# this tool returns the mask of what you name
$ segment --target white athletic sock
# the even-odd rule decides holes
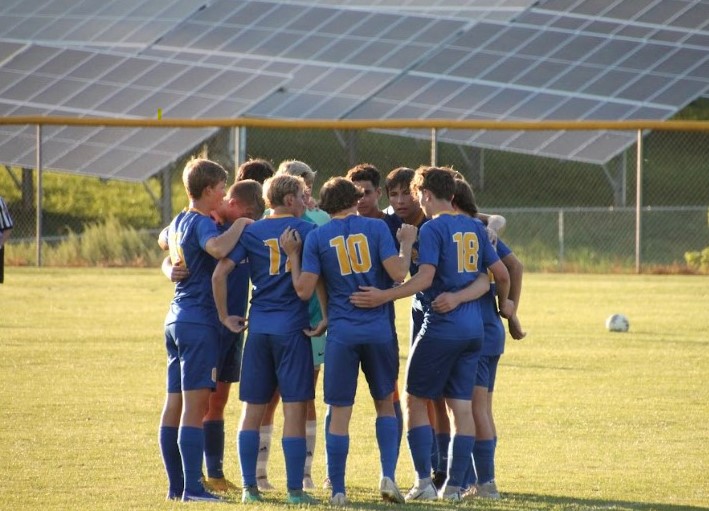
[[[306,456],[304,474],[309,476],[311,473],[312,462],[313,462],[316,440],[317,422],[314,420],[307,420],[306,423]]]
[[[259,430],[260,440],[257,461],[256,474],[257,478],[267,477],[267,465],[271,446],[271,442],[273,427],[273,425],[268,425],[266,426],[261,426]]]

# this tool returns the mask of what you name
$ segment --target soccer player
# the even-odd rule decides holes
[[[473,449],[475,429],[472,413],[471,399],[478,359],[482,345],[483,325],[478,298],[490,288],[485,272],[486,268],[492,272],[499,287],[498,292],[506,301],[509,282],[509,276],[488,238],[484,225],[479,220],[456,214],[451,203],[454,194],[455,178],[451,169],[434,167],[419,167],[411,184],[422,208],[430,220],[421,227],[419,235],[419,272],[402,285],[384,290],[366,286],[351,296],[352,303],[364,307],[377,306],[384,302],[422,292],[423,324],[409,355],[406,374],[408,442],[417,476],[416,483],[406,496],[407,500],[460,499],[465,472]],[[438,494],[431,480],[431,451],[432,435],[426,402],[443,396],[454,419],[454,433],[450,443],[447,480]],[[440,293],[464,290],[462,303],[446,314],[437,314],[431,306]]]
[[[177,215],[170,224],[167,237],[171,260],[187,267],[190,277],[176,283],[175,294],[165,321],[165,338],[167,353],[167,393],[160,424],[159,443],[169,483],[167,498],[188,501],[216,501],[221,499],[206,490],[200,481],[204,443],[202,422],[211,391],[216,387],[216,371],[219,343],[217,314],[211,295],[211,276],[218,258],[224,257],[235,245],[249,219],[240,219],[221,235],[209,214],[220,206],[224,198],[227,173],[219,164],[205,159],[192,159],[183,170],[183,181],[189,201],[189,208]]]
[[[307,335],[320,335],[326,328],[326,317],[316,329],[310,330],[307,304],[300,300],[293,287],[287,258],[279,243],[280,234],[288,227],[296,229],[303,238],[316,226],[299,218],[305,210],[304,193],[305,185],[301,177],[278,175],[264,182],[267,204],[273,210],[271,215],[250,225],[245,231],[237,246],[217,264],[212,280],[214,297],[220,320],[235,333],[243,327],[243,318],[229,315],[227,305],[228,293],[226,283],[227,276],[241,260],[248,259],[251,268],[252,296],[248,321],[249,331],[244,348],[240,386],[240,400],[245,403],[238,435],[238,451],[243,483],[242,503],[257,502],[262,500],[256,481],[256,466],[259,447],[259,430],[264,412],[276,389],[280,389],[285,416],[282,443],[285,458],[288,494],[287,501],[292,504],[309,504],[316,501],[302,489],[306,452],[305,427],[306,402],[314,398],[312,350]]]
[[[284,160],[279,165],[276,175],[289,175],[301,177],[305,184],[304,194],[306,207],[302,219],[318,225],[326,223],[330,218],[328,214],[317,206],[312,196],[312,189],[316,174],[308,164],[298,160]],[[271,440],[274,416],[280,397],[278,391],[276,391],[264,414],[260,430],[260,441],[257,465],[257,481],[259,490],[266,491],[274,489],[267,477],[267,465],[271,447]],[[307,405],[306,432],[306,458],[303,485],[304,490],[314,488],[311,474],[316,442],[317,420],[315,403],[312,399]],[[320,368],[324,360],[325,334],[311,337],[314,368],[314,385],[317,386]],[[322,319],[320,303],[315,295],[310,300],[308,305],[311,325],[318,325]]]
[[[219,323],[220,349],[217,366],[217,377],[216,390],[210,394],[208,407],[203,420],[204,440],[204,454],[207,472],[204,484],[210,491],[223,492],[235,489],[234,484],[224,477],[223,464],[225,440],[224,411],[230,394],[231,384],[239,381],[243,343],[243,332],[235,333]],[[223,202],[211,215],[216,221],[218,230],[224,233],[238,218],[248,218],[256,220],[262,217],[265,208],[261,185],[252,179],[237,182],[230,187]],[[240,265],[229,275],[228,286],[232,291],[229,295],[228,311],[234,315],[245,317],[248,297],[249,271],[248,262]],[[190,276],[188,269],[180,264],[172,264],[169,255],[163,262],[162,271],[172,282],[178,282]],[[167,227],[161,234],[159,241],[161,248],[167,250]]]
[[[394,335],[389,304],[370,309],[358,309],[349,302],[350,295],[362,285],[390,286],[391,281],[403,281],[408,271],[412,246],[416,236],[416,227],[403,225],[397,234],[401,247],[401,255],[397,251],[386,224],[382,221],[356,215],[357,204],[362,194],[352,182],[342,177],[328,179],[320,192],[321,207],[332,215],[332,220],[309,234],[305,242],[301,273],[300,251],[301,241],[296,231],[289,229],[282,234],[281,243],[289,255],[294,286],[301,299],[310,299],[320,277],[324,279],[328,298],[328,331],[325,355],[325,376],[324,387],[325,401],[332,409],[326,437],[327,464],[332,490],[331,503],[337,505],[346,504],[345,470],[350,441],[348,429],[355,397],[360,364],[367,379],[377,414],[375,426],[381,464],[380,493],[385,501],[403,503],[404,499],[395,482],[395,469],[398,452],[397,440],[398,434],[392,399],[398,368],[398,351],[393,343]]]
[[[397,230],[406,224],[396,215],[383,212],[379,207],[379,200],[383,194],[380,184],[381,176],[379,170],[373,165],[363,162],[348,170],[346,177],[362,190],[363,194],[357,204],[357,213],[361,216],[382,219],[388,226],[394,240],[398,243],[396,236]],[[403,415],[401,407],[397,378],[394,389],[393,402],[394,409],[397,420],[398,434],[397,446],[400,446],[403,433]],[[389,304],[394,335],[393,341],[397,351],[397,361],[399,347],[395,324],[395,310],[393,304]],[[397,364],[396,375],[400,370]],[[393,281],[389,283],[393,285]]]
[[[482,351],[478,365],[472,399],[473,414],[476,431],[476,438],[473,450],[474,468],[472,462],[467,471],[464,487],[469,486],[468,490],[463,494],[463,498],[477,497],[495,499],[499,499],[500,495],[495,482],[495,452],[497,440],[496,429],[492,412],[492,401],[499,360],[504,350],[505,330],[497,308],[495,283],[491,282],[490,291],[480,298],[484,327],[484,338]],[[520,339],[525,336],[516,314],[521,290],[523,269],[522,264],[510,249],[498,238],[495,247],[498,255],[510,274],[509,300],[514,314],[508,318],[509,329],[513,338]],[[455,194],[452,202],[457,211],[475,217],[478,213],[472,189],[468,183],[463,180],[456,180]],[[446,313],[456,302],[440,294],[433,308],[437,313]],[[473,487],[475,477],[477,481]]]
[[[224,477],[223,466],[225,435],[224,411],[230,394],[231,384],[239,381],[243,343],[243,332],[235,333],[220,323],[220,355],[217,368],[217,382],[216,391],[210,394],[208,408],[203,421],[205,444],[204,452],[207,475],[204,483],[210,490],[223,492],[236,487]],[[215,214],[220,231],[224,231],[239,218],[261,219],[265,208],[261,185],[255,180],[243,180],[235,182],[228,190],[226,199]],[[229,276],[228,282],[229,290],[228,310],[231,315],[246,316],[250,270],[248,262],[239,265]]]

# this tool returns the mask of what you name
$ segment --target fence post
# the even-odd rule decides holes
[[[431,166],[437,166],[438,157],[437,144],[437,129],[432,127],[431,134]]]
[[[559,208],[558,219],[558,230],[559,252],[559,271],[562,272],[564,271],[564,254],[565,250],[564,235],[564,210]]]
[[[37,180],[36,203],[36,266],[41,268],[42,264],[42,198],[43,194],[42,171],[42,128],[41,124],[37,124],[36,129],[36,160]]]
[[[642,129],[639,129],[637,133],[636,178],[636,216],[635,239],[635,270],[639,275],[641,272],[641,242],[642,202],[642,174],[643,148]]]

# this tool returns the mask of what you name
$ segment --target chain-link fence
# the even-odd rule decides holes
[[[196,148],[233,170],[234,159],[260,157],[277,164],[284,159],[302,159],[318,171],[314,191],[330,176],[342,175],[356,163],[369,162],[381,171],[383,181],[389,171],[400,166],[415,167],[432,162],[432,152],[438,165],[450,166],[464,174],[472,185],[481,211],[504,214],[508,224],[502,238],[514,249],[529,270],[558,271],[634,271],[639,258],[643,271],[682,271],[691,269],[686,264],[685,253],[700,252],[709,246],[709,125],[705,131],[657,130],[645,134],[642,146],[642,184],[637,188],[637,145],[633,145],[602,165],[444,143],[431,144],[431,129],[414,133],[420,138],[366,130],[259,128],[240,128],[241,154],[233,148],[233,130],[226,128],[203,148]],[[0,186],[18,226],[13,239],[31,239],[35,234],[35,214],[33,194],[36,189],[36,172],[16,169],[0,177]],[[124,209],[122,221],[137,229],[157,229],[163,223],[159,207],[161,178],[152,178],[129,198],[135,205]],[[70,199],[77,202],[73,214],[83,222],[97,221],[106,211],[90,207],[98,202],[127,200],[119,184],[102,182],[100,192],[87,186],[86,193],[72,193]],[[77,222],[70,214],[49,211],[61,192],[62,177],[50,184],[48,176],[45,182],[43,237],[49,238],[63,234],[58,226]],[[182,161],[172,166],[172,212],[176,212],[186,204],[180,181]],[[389,206],[384,192],[379,206]],[[637,209],[638,188],[642,207]]]

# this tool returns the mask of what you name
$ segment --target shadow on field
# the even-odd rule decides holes
[[[546,509],[555,510],[564,509],[584,511],[589,510],[607,510],[620,511],[624,510],[643,511],[689,511],[708,510],[709,508],[700,506],[680,505],[596,499],[583,499],[544,495],[505,492],[502,501],[486,501],[484,506],[475,506],[484,509],[517,510],[542,510]],[[475,500],[476,504],[483,501]]]

